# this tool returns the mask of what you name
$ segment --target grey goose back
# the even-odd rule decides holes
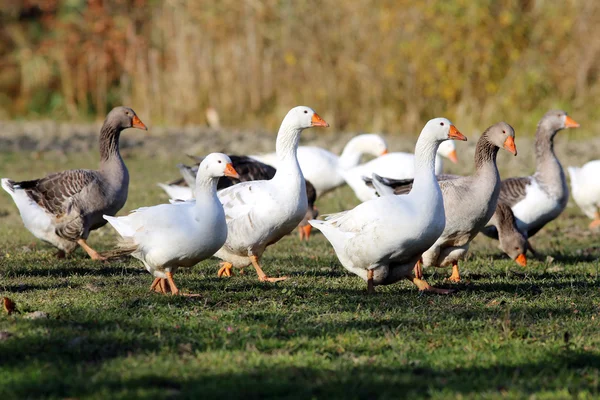
[[[477,143],[475,153],[475,174],[470,176],[442,175],[437,177],[443,198],[446,221],[444,232],[437,240],[422,256],[421,260],[416,269],[417,279],[421,274],[420,266],[426,266],[445,267],[452,266],[452,274],[450,280],[456,282],[460,281],[458,262],[466,255],[471,241],[487,223],[494,213],[498,199],[500,188],[500,178],[496,163],[496,156],[500,147],[516,155],[517,151],[514,141],[514,129],[503,121],[490,127],[482,134]],[[395,194],[408,194],[412,188],[412,180],[394,181],[382,179],[379,183],[392,184]]]
[[[7,179],[2,179],[2,187],[10,194],[18,208],[25,227],[36,237],[51,244],[59,249],[59,257],[72,252],[79,244],[92,259],[103,259],[86,241],[90,232],[106,224],[106,220],[102,219],[103,214],[113,216],[124,206],[128,194],[129,174],[119,151],[119,138],[122,130],[129,128],[148,130],[132,109],[125,107],[115,107],[107,116],[101,128],[99,143],[100,151],[100,165],[98,170],[77,169],[58,172],[39,179],[17,182]]]
[[[510,178],[502,181],[500,192],[499,201],[506,204],[511,208],[516,220],[517,228],[529,238],[543,228],[546,224],[559,216],[566,206],[569,194],[564,172],[561,165],[554,152],[554,140],[556,133],[565,128],[575,128],[580,126],[563,111],[548,111],[538,123],[535,141],[536,171],[532,176]],[[485,234],[492,237],[495,233],[486,229]]]

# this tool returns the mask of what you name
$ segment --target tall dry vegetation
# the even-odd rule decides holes
[[[533,123],[548,107],[565,107],[584,122],[592,122],[599,114],[596,98],[600,100],[600,2],[595,0],[565,1],[535,0],[453,0],[351,0],[223,0],[215,1],[155,0],[7,0],[0,13],[0,116],[9,117],[41,115],[65,119],[103,114],[115,104],[130,104],[155,123],[204,123],[206,107],[215,107],[225,125],[266,126],[273,129],[288,108],[299,103],[313,106],[339,129],[399,131],[415,130],[429,117],[444,115],[473,125],[486,124],[502,118],[516,125]]]

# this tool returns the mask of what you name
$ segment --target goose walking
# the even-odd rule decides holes
[[[100,166],[98,170],[89,170],[81,169],[64,171],[52,174],[40,179],[16,182],[6,178],[2,180],[2,187],[10,194],[18,208],[25,227],[36,237],[58,248],[58,256],[62,257],[72,252],[79,244],[93,260],[105,259],[86,242],[91,231],[104,226],[107,222],[102,218],[103,214],[114,215],[124,206],[128,196],[129,174],[119,151],[119,138],[122,130],[129,128],[148,130],[132,109],[125,107],[115,107],[107,116],[100,131]]]
[[[513,212],[518,228],[528,239],[534,235],[548,223],[558,217],[567,205],[569,193],[564,173],[561,165],[554,152],[554,138],[559,131],[566,128],[575,128],[580,126],[565,111],[559,110],[546,112],[538,124],[535,141],[536,171],[533,176],[510,178],[502,181],[500,190],[499,201],[509,206]],[[498,230],[493,226],[486,226],[482,232],[487,236],[498,239]],[[527,245],[529,250],[533,250],[528,240]]]
[[[211,256],[224,244],[227,237],[227,226],[223,208],[217,196],[217,183],[220,177],[227,176],[235,179],[239,177],[227,154],[214,153],[207,156],[199,166],[195,183],[195,202],[178,202],[137,209],[127,216],[121,217],[103,216],[122,237],[121,254],[129,254],[143,262],[146,268],[155,278],[150,289],[164,294],[168,293],[179,294],[179,290],[173,279],[173,273],[180,267],[190,267]]]
[[[374,286],[391,284],[403,278],[411,280],[421,290],[448,294],[448,290],[433,288],[423,280],[414,276],[412,272],[416,263],[425,251],[431,247],[443,232],[446,223],[442,194],[435,175],[434,166],[436,152],[440,143],[447,139],[467,140],[446,118],[437,118],[429,121],[423,129],[416,144],[415,155],[415,176],[413,188],[408,194],[400,196],[389,195],[369,200],[350,210],[328,216],[325,221],[311,220],[311,224],[322,232],[332,245],[341,264],[348,270],[366,281],[369,293],[374,291]]]
[[[312,127],[325,127],[330,126],[310,107],[299,106],[290,110],[283,120],[277,136],[276,147],[278,159],[278,167],[273,179],[243,182],[217,192],[218,196],[224,208],[229,232],[226,244],[214,255],[223,260],[219,275],[231,276],[232,267],[241,268],[253,264],[260,281],[274,282],[286,279],[286,277],[275,278],[269,277],[264,273],[260,264],[260,259],[267,246],[274,244],[294,229],[302,220],[306,214],[308,205],[307,201],[305,181],[296,156],[300,135],[303,130]]]
[[[495,211],[500,189],[500,178],[496,163],[497,151],[502,148],[516,155],[517,151],[514,140],[514,129],[503,121],[490,127],[482,134],[477,143],[475,153],[475,175],[468,176],[445,175],[442,179],[438,179],[443,198],[446,224],[443,233],[427,251],[423,253],[421,262],[417,268],[417,278],[421,277],[421,266],[452,267],[452,274],[448,280],[455,282],[460,282],[460,276],[458,264],[468,251],[470,243],[479,232],[488,222],[493,215]],[[410,192],[413,186],[413,180],[391,182],[395,194],[405,194]]]

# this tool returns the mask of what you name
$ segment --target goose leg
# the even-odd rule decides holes
[[[175,281],[174,283],[172,272],[168,271],[170,272],[166,272],[167,280],[171,290],[171,292],[173,295],[177,295],[179,294],[179,290],[175,284]]]
[[[153,282],[150,287],[150,291],[155,291],[160,293],[161,288],[159,286],[161,278],[157,278],[159,277],[155,278]]]
[[[169,284],[169,282],[165,279],[161,278],[159,282],[160,288],[160,289],[159,293],[166,294],[170,293],[171,291]]]
[[[450,294],[456,291],[453,289],[441,289],[430,286],[425,280],[419,279],[412,274],[404,277],[407,279],[418,287],[419,291],[423,292],[427,292],[441,294]]]
[[[372,269],[371,269],[367,271],[367,291],[369,294],[373,294],[375,293],[374,284],[373,277],[374,279],[374,273]]]
[[[449,281],[457,283],[461,281],[458,265],[458,262],[454,261],[452,267],[452,273],[450,277],[448,279]]]
[[[298,227],[299,232],[299,236],[300,240],[304,240],[308,241],[309,239],[312,228],[313,227],[309,224],[306,224],[308,225]]]
[[[423,274],[422,261],[423,260],[419,259],[416,264],[414,268],[414,273],[416,278],[419,279],[423,279]]]
[[[88,245],[85,239],[81,238],[77,240],[77,244],[84,249],[91,259],[96,260],[106,260],[106,258],[102,256],[95,250]]]
[[[233,273],[232,269],[233,265],[231,263],[227,262],[224,262],[220,263],[221,267],[218,271],[218,276],[219,278],[223,276],[230,277],[234,274]]]
[[[594,216],[595,216],[594,220],[589,224],[589,229],[595,229],[600,227],[600,212],[596,212]]]
[[[287,276],[275,278],[271,278],[267,276],[266,275],[263,271],[259,264],[258,259],[256,256],[253,255],[249,257],[257,273],[259,281],[266,282],[274,282],[281,281],[287,279]]]

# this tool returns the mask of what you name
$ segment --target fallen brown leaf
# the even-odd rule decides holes
[[[2,299],[3,305],[4,310],[6,311],[8,315],[11,315],[13,313],[17,311],[16,308],[16,303],[7,297],[3,297]]]

